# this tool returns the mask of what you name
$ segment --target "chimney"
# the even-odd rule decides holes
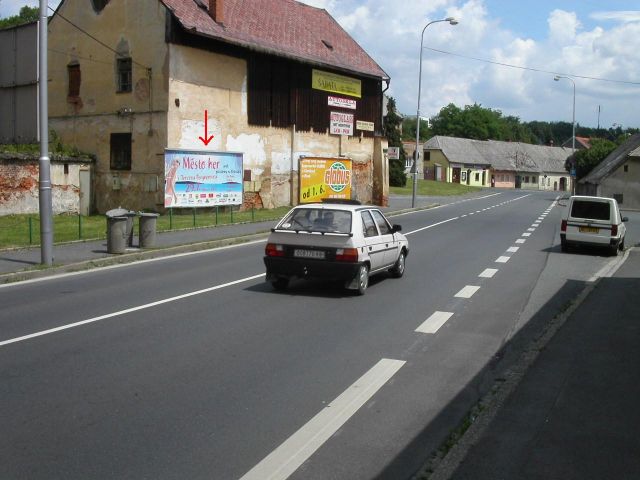
[[[224,0],[209,0],[209,13],[212,18],[216,22],[220,24],[224,24]]]

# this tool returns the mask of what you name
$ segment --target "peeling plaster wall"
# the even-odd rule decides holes
[[[28,161],[13,159],[0,159],[0,215],[23,214],[37,214],[39,210],[39,159]],[[78,213],[80,202],[80,186],[79,173],[81,168],[87,168],[80,164],[69,163],[67,168],[69,173],[64,175],[64,164],[52,162],[50,170],[52,189],[52,209],[54,214],[69,213]]]
[[[382,149],[374,147],[380,139],[353,137],[340,137],[323,133],[303,132],[294,132],[293,128],[288,129],[250,126],[247,118],[246,64],[244,60],[179,45],[170,45],[169,109],[168,116],[168,148],[188,148],[238,152],[244,153],[244,169],[251,171],[251,184],[259,186],[259,194],[262,204],[268,208],[289,205],[298,201],[298,161],[301,156],[318,156],[337,157],[341,155],[352,159],[354,167],[353,186],[354,197],[364,202],[371,202],[373,198],[374,151],[382,164]],[[207,110],[208,135],[215,135],[206,148],[198,137],[204,135],[204,114]]]
[[[167,80],[168,48],[165,39],[166,8],[158,0],[111,0],[100,13],[96,13],[88,0],[66,0],[59,6],[61,15],[98,38],[113,50],[130,55],[133,61],[131,92],[116,93],[116,53],[92,40],[60,17],[54,16],[49,24],[49,104],[50,126],[65,144],[75,146],[81,151],[95,155],[96,160],[93,181],[93,211],[103,212],[120,205],[127,208],[155,210],[162,206],[163,198],[164,165],[162,157],[166,143]],[[110,166],[110,133],[132,133],[132,152],[131,171],[113,171]],[[79,63],[81,74],[80,93],[78,97],[68,97],[68,65],[75,62]],[[133,112],[124,116],[117,113],[125,107]],[[150,82],[147,68],[152,69]]]

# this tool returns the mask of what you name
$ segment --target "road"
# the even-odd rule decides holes
[[[547,316],[564,307],[590,277],[614,260],[597,254],[560,255],[558,233],[560,210],[554,192],[502,191],[436,208],[392,217],[408,236],[411,248],[404,278],[374,277],[362,298],[319,282],[295,282],[282,294],[263,281],[264,241],[0,287],[0,478],[55,479],[249,479],[253,478],[330,479],[409,478],[507,366],[510,358]]]

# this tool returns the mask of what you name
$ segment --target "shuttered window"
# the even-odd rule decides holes
[[[80,93],[81,76],[80,65],[78,64],[71,64],[67,66],[68,70],[68,97],[79,97]]]

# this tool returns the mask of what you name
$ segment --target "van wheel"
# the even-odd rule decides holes
[[[569,251],[569,248],[567,243],[566,240],[561,239],[561,252],[566,253]]]

